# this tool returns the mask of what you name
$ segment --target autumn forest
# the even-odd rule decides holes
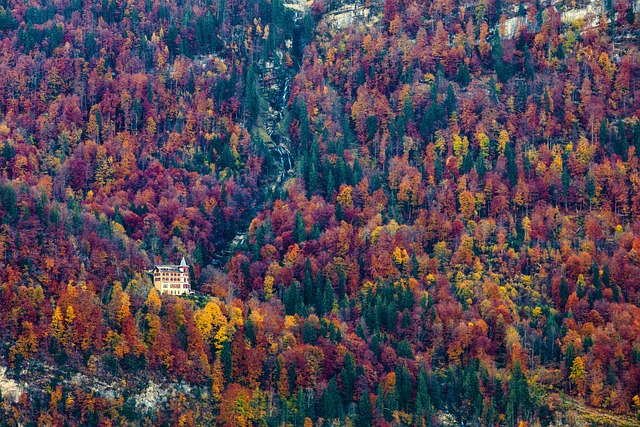
[[[281,0],[0,0],[0,426],[455,426],[639,426],[640,417],[640,2],[630,0],[320,0],[285,3]],[[157,264],[178,264],[184,255],[194,295],[158,295],[149,272]]]

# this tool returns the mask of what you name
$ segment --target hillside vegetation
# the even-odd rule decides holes
[[[638,425],[640,405],[640,17],[629,0],[606,0],[602,3],[428,0],[342,1],[283,4],[281,0],[31,0],[0,0],[0,426],[238,426],[619,425]],[[184,254],[190,269],[195,296],[158,296],[147,272],[155,264],[178,263]]]

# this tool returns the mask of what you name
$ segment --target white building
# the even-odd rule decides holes
[[[189,294],[192,292],[189,281],[189,270],[183,255],[180,265],[156,265],[152,271],[153,275],[154,286],[160,294],[177,295]]]

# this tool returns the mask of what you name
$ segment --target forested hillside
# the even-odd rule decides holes
[[[335,0],[283,4],[281,0],[0,0],[0,426],[221,426],[638,425],[640,417],[640,57],[640,5],[629,0],[577,1]],[[185,255],[196,296],[158,296],[147,272],[156,264],[178,263]]]

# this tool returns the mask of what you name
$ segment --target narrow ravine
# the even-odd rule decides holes
[[[287,107],[291,81],[291,77],[287,77],[282,92],[281,101],[276,112],[276,119],[268,129],[267,133],[275,145],[273,149],[277,154],[280,161],[281,170],[278,178],[276,182],[277,186],[281,189],[285,182],[287,175],[293,173],[293,164],[288,146],[290,142],[289,138],[281,130],[281,126],[284,119],[284,112]]]
[[[279,74],[276,93],[269,93],[269,88],[264,86],[260,87],[261,96],[268,109],[261,114],[261,123],[258,129],[254,131],[259,135],[269,136],[265,142],[268,147],[270,153],[273,157],[273,164],[277,167],[266,171],[268,185],[273,195],[281,193],[287,180],[295,174],[293,161],[290,148],[290,139],[284,126],[287,119],[288,105],[292,81],[301,68],[302,58],[295,57],[295,52],[289,51],[295,65],[290,69],[285,69],[281,63],[279,69],[275,70],[275,75]],[[246,241],[247,230],[242,230],[235,235],[226,248],[219,250],[214,257],[214,264],[219,267],[224,266],[229,258],[238,250],[242,248]],[[258,210],[262,209],[261,205]]]

